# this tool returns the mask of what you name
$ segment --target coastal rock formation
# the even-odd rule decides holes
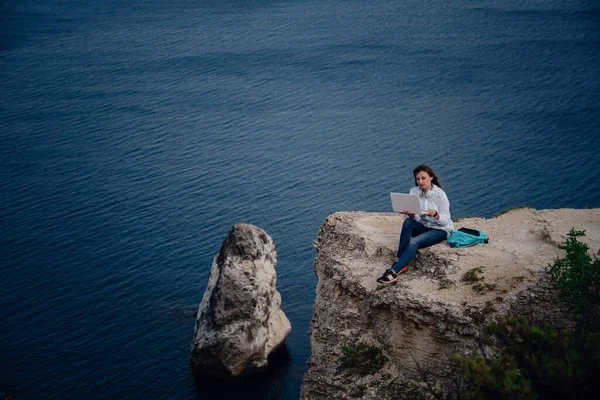
[[[470,218],[457,221],[454,228],[467,227],[481,229],[490,239],[489,243],[461,249],[450,248],[446,242],[421,250],[397,284],[379,285],[375,279],[392,264],[403,219],[400,214],[355,212],[337,213],[329,216],[321,226],[315,246],[318,252],[315,262],[318,285],[309,334],[312,350],[301,391],[301,399],[378,399],[431,398],[431,392],[449,393],[457,370],[452,358],[455,353],[468,354],[479,347],[480,329],[495,316],[510,314],[524,316],[534,323],[549,323],[559,327],[571,325],[551,288],[545,268],[561,253],[556,244],[564,242],[569,229],[585,230],[587,236],[581,239],[590,246],[592,254],[598,254],[600,243],[600,209],[575,210],[571,209],[547,210],[517,209],[492,219]],[[371,371],[356,373],[341,368],[342,345],[345,349],[370,348],[373,360],[363,359],[362,364],[389,360]]]
[[[213,260],[207,287],[199,307],[195,329],[195,337],[192,349],[192,363],[195,368],[210,374],[235,377],[256,372],[267,366],[269,354],[283,344],[291,330],[291,325],[281,308],[281,297],[276,288],[276,251],[272,238],[263,230],[253,225],[235,224],[229,232],[218,254]]]

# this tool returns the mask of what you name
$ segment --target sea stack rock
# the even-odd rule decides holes
[[[195,337],[192,349],[192,363],[195,369],[209,374],[227,377],[236,377],[257,372],[266,367],[268,355],[283,344],[291,330],[291,325],[281,308],[281,295],[276,289],[276,251],[272,238],[263,230],[253,225],[237,224],[232,227],[213,261],[206,290],[199,307],[195,329]]]

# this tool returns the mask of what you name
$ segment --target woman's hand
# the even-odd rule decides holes
[[[430,209],[426,211],[426,215],[429,216],[433,217],[437,220],[439,220],[439,215],[437,211],[435,210]]]
[[[408,210],[404,210],[403,213],[405,215],[411,218],[414,218],[415,214],[411,213],[408,212]]]

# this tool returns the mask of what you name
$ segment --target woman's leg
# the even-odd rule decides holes
[[[426,228],[427,231],[417,236],[410,238],[402,254],[391,268],[397,273],[403,269],[416,254],[418,249],[431,246],[442,241],[447,238],[447,233],[442,230],[430,228]]]
[[[401,257],[411,238],[419,235],[429,230],[424,225],[414,219],[410,218],[406,218],[403,223],[403,224],[400,236],[398,250],[396,256],[397,259]]]

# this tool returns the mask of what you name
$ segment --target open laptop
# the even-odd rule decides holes
[[[405,210],[412,214],[421,214],[419,198],[417,195],[391,192],[390,195],[392,203],[392,207],[394,212],[402,212]]]

